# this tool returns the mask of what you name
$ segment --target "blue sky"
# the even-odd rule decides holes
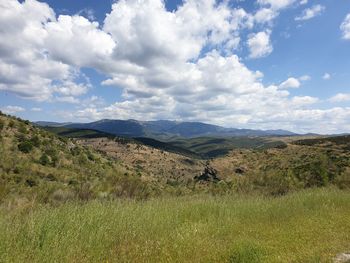
[[[298,132],[340,133],[350,131],[350,1],[283,0],[229,1],[201,0],[174,1],[150,0],[127,0],[113,1],[89,0],[81,1],[59,0],[37,1],[0,0],[0,56],[0,110],[29,120],[68,121],[88,122],[104,118],[149,120],[164,119],[207,122],[228,127],[270,129],[286,129]]]

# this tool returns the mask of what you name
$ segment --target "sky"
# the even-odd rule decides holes
[[[103,119],[120,119],[198,121],[230,127],[260,129],[283,129],[304,133],[313,132],[325,134],[350,132],[350,0],[165,0],[57,0],[37,1],[0,0],[0,111],[33,121],[88,122]]]

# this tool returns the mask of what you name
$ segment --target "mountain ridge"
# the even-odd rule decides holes
[[[40,121],[42,122],[36,122],[37,125],[42,126],[55,126],[71,128],[75,128],[92,129],[120,136],[133,137],[143,137],[168,139],[170,137],[180,137],[191,138],[207,136],[232,137],[249,136],[253,137],[280,136],[297,136],[299,134],[285,130],[277,129],[279,130],[260,130],[250,129],[228,128],[216,125],[199,122],[186,122],[166,120],[148,121],[129,120],[107,119],[103,119],[98,121],[86,123],[55,123]]]

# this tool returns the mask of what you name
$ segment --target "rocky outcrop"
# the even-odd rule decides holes
[[[196,176],[195,175],[194,180],[198,181],[213,182],[218,182],[222,179],[219,178],[217,170],[216,170],[212,167],[207,164],[204,169],[204,171],[200,174],[202,175]]]

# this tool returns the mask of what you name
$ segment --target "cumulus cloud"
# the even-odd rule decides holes
[[[303,81],[307,81],[311,79],[312,78],[308,75],[304,75],[300,77],[299,80]]]
[[[342,35],[343,39],[350,40],[350,13],[349,13],[344,20],[341,25],[340,28],[342,32]]]
[[[292,78],[288,78],[286,81],[282,82],[279,86],[279,89],[284,89],[295,88],[299,88],[301,84],[299,80],[295,78],[291,77]]]
[[[325,80],[329,80],[331,77],[331,75],[329,73],[325,73],[322,78]]]
[[[270,8],[261,8],[255,13],[254,18],[255,22],[260,24],[269,23],[278,16],[278,12]]]
[[[2,29],[0,33],[0,90],[12,92],[22,97],[41,101],[50,99],[55,92],[62,90],[56,88],[61,84],[65,86],[65,93],[67,88],[71,88],[70,94],[81,93],[81,85],[65,85],[66,81],[76,78],[78,74],[76,66],[88,66],[99,62],[102,57],[113,49],[114,43],[108,34],[97,29],[98,25],[94,22],[90,23],[87,19],[77,16],[59,16],[57,20],[55,13],[47,4],[32,0],[27,0],[21,3],[15,0],[1,0],[0,5],[0,22]]]
[[[348,108],[337,108],[326,110],[313,109],[320,100],[309,96],[292,96],[287,89],[299,87],[309,77],[290,78],[280,84],[274,84],[267,86],[263,84],[263,73],[249,69],[236,54],[236,49],[246,44],[250,52],[250,58],[257,58],[269,55],[273,50],[271,42],[272,27],[271,23],[282,9],[305,1],[281,0],[259,0],[259,10],[251,15],[241,8],[233,8],[227,1],[203,0],[189,0],[172,12],[167,11],[162,0],[119,0],[112,5],[112,10],[101,24],[83,17],[83,13],[71,16],[63,15],[57,16],[48,5],[34,0],[27,0],[21,3],[16,0],[0,0],[0,23],[2,27],[0,36],[0,89],[12,92],[22,97],[38,100],[75,104],[76,111],[61,111],[68,120],[94,120],[103,118],[138,119],[170,119],[209,122],[232,127],[268,128],[283,128],[299,131],[301,125],[308,131],[313,131],[319,127],[319,123],[335,120],[343,128],[348,127],[350,113]],[[84,100],[81,96],[88,93],[93,87],[79,69],[87,67],[93,68],[107,77],[102,83],[122,90],[122,98],[109,105],[96,95]],[[267,29],[249,35],[247,42],[241,41],[242,31],[254,32],[267,22]],[[338,114],[331,120],[332,114]]]
[[[247,42],[250,52],[249,58],[259,58],[264,57],[270,54],[273,50],[272,44],[271,43],[270,36],[271,32],[269,31],[263,31],[255,34],[251,34],[248,38]]]
[[[22,107],[18,106],[14,106],[8,105],[10,106],[7,106],[0,108],[1,111],[6,114],[14,114],[16,113],[25,111],[26,110]]]
[[[339,93],[329,99],[329,101],[336,103],[337,102],[346,102],[350,101],[350,93]]]
[[[42,111],[42,108],[36,107],[32,107],[34,108],[29,109],[34,112],[38,112]]]
[[[297,21],[301,21],[308,20],[317,16],[323,13],[325,9],[325,7],[321,5],[315,5],[311,7],[304,10],[303,10],[302,14],[296,17],[295,20]]]
[[[296,0],[259,0],[257,1],[260,5],[269,6],[273,9],[277,10],[286,8],[296,2]]]

